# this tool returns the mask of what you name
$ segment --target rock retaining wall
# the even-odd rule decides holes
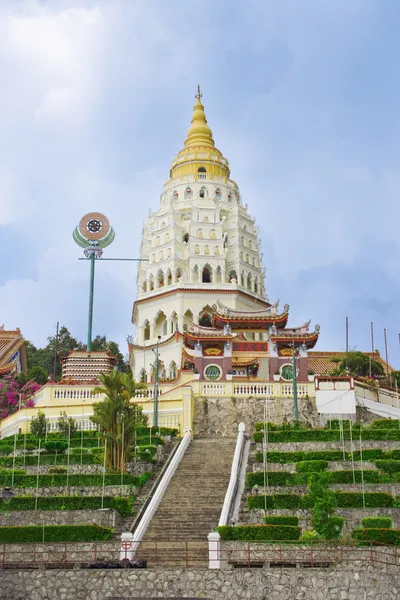
[[[110,509],[102,510],[51,510],[12,511],[5,513],[0,513],[0,526],[9,526],[44,525],[66,525],[85,524],[90,525],[95,524],[99,526],[114,528],[120,522],[121,518],[117,511]]]
[[[237,569],[230,571],[222,571],[195,569],[114,570],[92,571],[73,570],[65,571],[54,570],[46,571],[0,571],[0,586],[3,600],[106,600],[133,600],[141,598],[187,599],[202,598],[206,600],[220,600],[224,598],[231,600],[270,600],[397,600],[400,592],[400,578],[396,572],[384,572],[376,570],[360,570],[353,567],[339,570],[323,569]]]
[[[37,488],[13,488],[14,495],[19,496],[31,496],[36,497],[36,493],[39,497],[62,496],[99,496],[102,492],[102,486],[93,486],[89,487],[79,486],[57,486],[52,487],[44,487],[36,489]],[[127,485],[122,486],[104,486],[104,496],[136,496],[138,492],[138,487]],[[0,496],[3,489],[0,487]]]

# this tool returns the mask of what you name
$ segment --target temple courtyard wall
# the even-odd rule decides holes
[[[183,599],[198,598],[213,600],[396,600],[400,592],[400,577],[397,569],[390,571],[371,568],[362,571],[349,564],[345,569],[237,569],[229,571],[192,569],[116,570],[72,570],[0,571],[0,597],[4,600],[102,600],[108,599],[121,600],[145,598]]]

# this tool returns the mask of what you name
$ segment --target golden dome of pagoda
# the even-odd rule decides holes
[[[207,122],[204,107],[201,101],[202,96],[199,85],[196,97],[196,102],[193,108],[192,119],[183,148],[174,160],[172,164],[170,175],[171,178],[183,178],[187,175],[192,175],[196,179],[206,179],[220,181],[225,181],[229,179],[230,171],[228,162],[222,154],[216,147],[212,135],[212,131]]]

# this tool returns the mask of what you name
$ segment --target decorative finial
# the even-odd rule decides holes
[[[202,95],[200,89],[200,84],[198,84],[197,89],[197,95],[195,96],[197,99],[199,103],[201,100]]]

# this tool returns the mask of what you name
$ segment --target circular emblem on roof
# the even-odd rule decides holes
[[[83,237],[87,239],[92,241],[96,241],[102,239],[109,233],[110,229],[110,224],[107,218],[103,214],[94,212],[92,213],[88,213],[81,218],[79,225],[79,231]]]

